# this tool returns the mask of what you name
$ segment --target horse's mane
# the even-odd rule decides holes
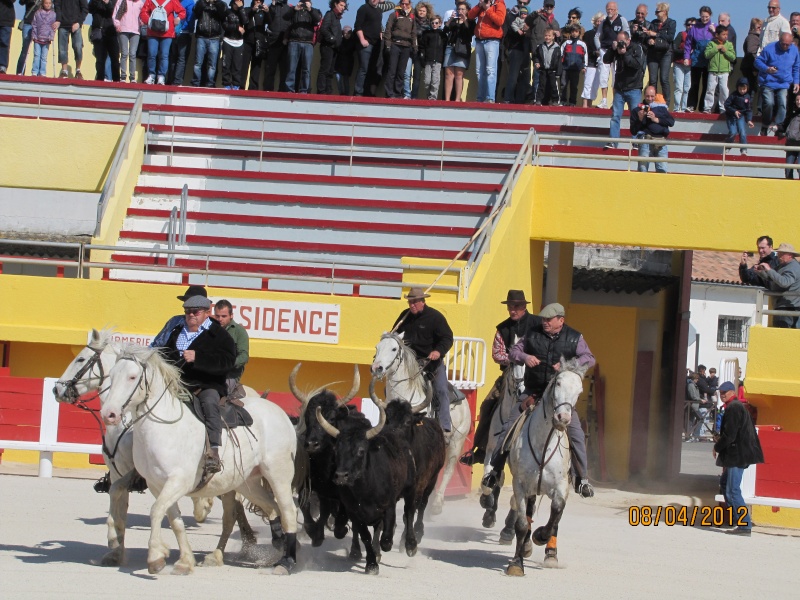
[[[107,327],[100,330],[93,330],[93,333],[97,332],[97,340],[92,340],[89,345],[91,347],[95,347],[99,349],[104,348],[113,342],[112,337],[115,332],[116,332],[116,328],[112,327]]]
[[[568,371],[577,374],[582,378],[583,378],[588,368],[586,365],[581,364],[578,358],[576,357],[567,360],[562,357],[561,363],[561,371]]]
[[[123,345],[120,355],[120,359],[128,358],[133,359],[140,363],[145,364],[152,369],[162,380],[166,388],[170,390],[174,396],[179,397],[185,392],[185,388],[181,380],[181,372],[179,368],[165,360],[159,351],[148,347],[127,343]]]
[[[394,339],[400,347],[401,355],[401,361],[409,368],[413,367],[417,365],[417,358],[415,352],[404,341],[397,333],[386,332],[381,336],[381,340],[388,338]]]

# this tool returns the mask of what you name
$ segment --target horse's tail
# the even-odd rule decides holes
[[[309,455],[302,445],[298,445],[294,460],[295,471],[292,483],[292,490],[298,495],[298,505],[303,506],[309,502],[311,493]]]

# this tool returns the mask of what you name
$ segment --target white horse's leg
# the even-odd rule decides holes
[[[233,528],[236,518],[236,495],[233,490],[221,496],[223,511],[223,517],[222,521],[223,527],[222,533],[216,549],[211,553],[207,555],[200,566],[209,566],[216,567],[224,565],[224,551]]]
[[[173,479],[167,481],[161,490],[150,487],[157,499],[150,510],[151,532],[148,545],[148,570],[150,574],[155,574],[161,571],[166,565],[166,560],[169,554],[169,547],[163,542],[161,534],[161,524],[165,515],[169,514],[170,525],[175,533],[181,553],[180,561],[184,559],[187,552],[191,557],[190,563],[194,566],[194,558],[191,553],[182,520],[176,504],[186,491],[186,486]]]
[[[129,493],[128,488],[133,478],[135,471],[132,470],[124,476],[116,480],[112,485],[109,491],[109,512],[107,520],[107,535],[109,551],[101,558],[101,566],[120,566],[124,559],[124,540],[129,499]]]
[[[192,497],[193,505],[193,515],[197,523],[204,523],[213,506],[214,500],[214,496],[208,497]]]
[[[259,469],[269,485],[281,519],[281,525],[286,537],[283,557],[276,566],[274,570],[275,574],[290,574],[296,563],[296,547],[297,513],[292,492],[292,481],[294,474],[294,461],[290,456],[286,456],[280,463],[276,460],[269,464],[262,462]]]
[[[451,412],[453,427],[453,434],[446,449],[446,457],[444,465],[442,478],[436,489],[431,503],[430,512],[433,515],[441,514],[443,508],[445,491],[453,475],[458,459],[462,452],[465,440],[470,429],[470,412],[465,400]]]
[[[171,573],[174,575],[187,575],[192,573],[196,564],[196,560],[189,544],[185,529],[185,525],[182,519],[181,514],[176,501],[167,511],[167,515],[172,529],[176,537],[180,553],[178,562],[175,565]]]

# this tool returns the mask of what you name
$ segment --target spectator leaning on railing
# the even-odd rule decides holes
[[[781,292],[789,295],[782,295],[776,299],[773,306],[774,310],[792,311],[800,313],[800,265],[795,258],[800,255],[791,244],[783,243],[777,248],[777,255],[779,264],[777,268],[773,269],[768,262],[760,263],[755,267],[762,277],[765,286],[772,292]],[[773,326],[780,328],[791,328],[800,329],[800,316],[781,316],[775,315],[773,319]]]
[[[776,132],[780,123],[785,119],[787,94],[791,87],[792,93],[797,94],[800,87],[800,53],[797,47],[792,44],[792,33],[782,33],[779,41],[768,45],[756,59],[755,65],[759,72],[759,85],[761,89],[762,109],[762,121],[761,136]]]
[[[739,266],[739,276],[742,283],[750,285],[761,286],[763,283],[762,278],[759,272],[756,268],[759,263],[768,262],[773,270],[779,265],[777,255],[773,250],[773,239],[769,236],[763,235],[757,238],[757,252],[759,256],[759,261],[752,267],[748,268],[747,260],[748,256],[748,252],[743,252],[741,258]]]

